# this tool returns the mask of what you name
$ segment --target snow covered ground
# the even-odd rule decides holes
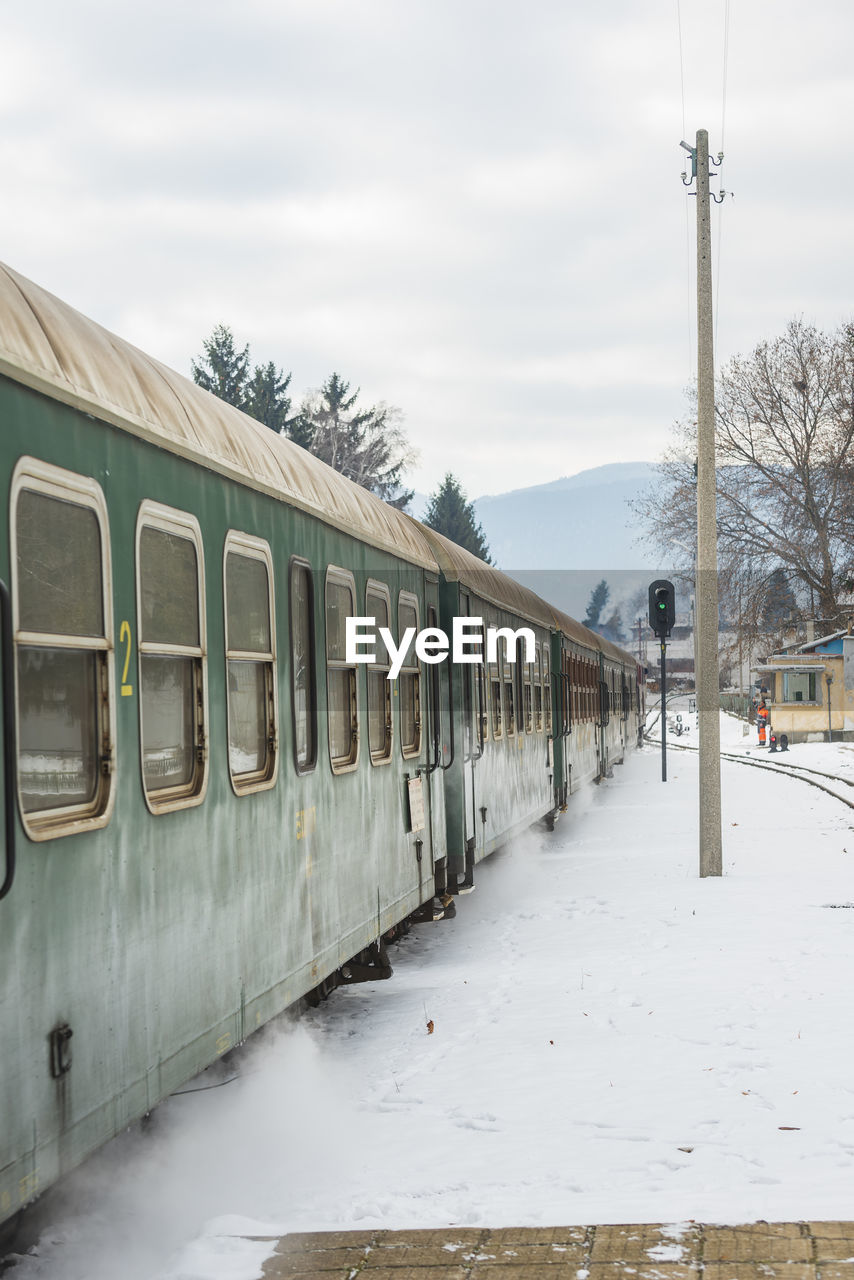
[[[850,987],[854,964],[854,811],[796,780],[722,763],[724,878],[697,877],[697,755],[670,752],[667,784],[660,781],[660,751],[649,746],[614,771],[614,778],[576,798],[553,834],[536,831],[479,867],[476,893],[459,901],[456,920],[416,927],[390,954],[396,973],[386,982],[341,989],[297,1026],[273,1031],[242,1055],[239,1077],[227,1085],[174,1098],[158,1112],[151,1131],[122,1138],[75,1176],[37,1246],[10,1274],[17,1280],[252,1280],[272,1245],[240,1237],[317,1228],[704,1221],[854,1217],[854,1048]],[[854,773],[853,748],[817,744],[795,748],[789,756],[813,767]],[[738,721],[722,716],[722,746],[760,754]],[[680,712],[689,742],[697,735],[685,702]]]

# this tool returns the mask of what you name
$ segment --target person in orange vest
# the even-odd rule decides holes
[[[768,709],[764,699],[761,699],[757,707],[756,713],[760,746],[765,746],[769,715]]]

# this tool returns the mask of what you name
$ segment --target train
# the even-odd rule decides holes
[[[441,920],[475,884],[478,862],[537,821],[551,826],[579,788],[608,774],[640,738],[644,681],[637,661],[513,580],[95,323],[7,266],[0,266],[0,470],[6,510],[0,524],[0,632],[4,845],[0,861],[0,1222],[6,1221],[106,1142],[280,1013],[345,981],[389,975],[387,940],[411,918]],[[410,646],[393,680],[388,644],[354,656],[347,629],[357,617],[394,637],[445,630],[465,618],[468,660],[437,662]],[[491,655],[481,645],[491,630],[497,638]]]

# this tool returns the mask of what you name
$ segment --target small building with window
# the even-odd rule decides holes
[[[843,630],[784,650],[756,667],[759,686],[767,689],[766,700],[769,706],[771,727],[778,734],[785,733],[791,742],[854,740],[854,636]]]

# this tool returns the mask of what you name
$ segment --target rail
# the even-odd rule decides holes
[[[854,782],[836,775],[797,764],[783,763],[779,761],[749,759],[742,755],[721,751],[720,758],[725,761],[785,775],[821,790],[849,808],[854,809],[854,800],[850,800],[826,784],[813,779],[821,778],[828,782],[833,782],[850,788],[854,787]],[[687,743],[676,743],[668,738],[668,750],[680,750],[698,754],[698,748]],[[652,738],[648,729],[644,736],[645,740],[659,744],[660,740]]]

